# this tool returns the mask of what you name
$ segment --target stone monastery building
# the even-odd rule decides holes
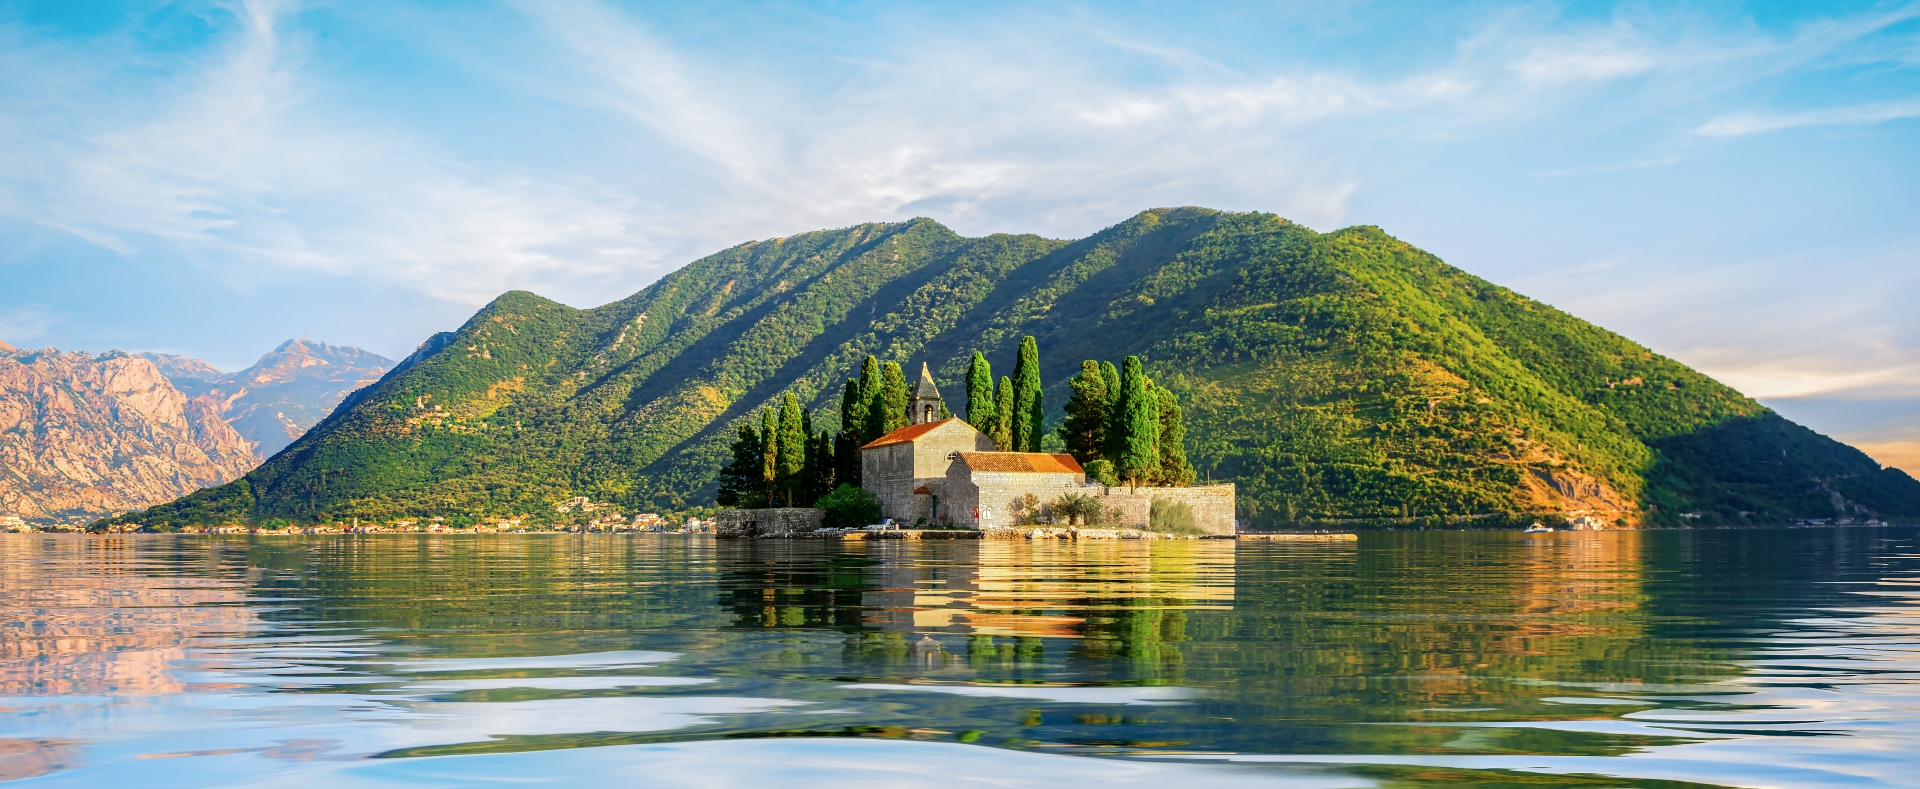
[[[960,418],[940,419],[942,399],[925,363],[909,404],[912,424],[891,432],[861,447],[862,486],[880,502],[884,516],[909,526],[920,521],[977,529],[1021,525],[1046,514],[1048,504],[1069,493],[1095,496],[1106,511],[1120,510],[1120,521],[1102,524],[1109,527],[1146,528],[1152,501],[1156,498],[1187,503],[1193,509],[1196,525],[1210,534],[1231,534],[1234,530],[1234,485],[1228,484],[1178,488],[1140,488],[1137,493],[1087,482],[1085,471],[1070,454],[996,452],[993,440]],[[1038,501],[1038,513],[1027,510],[1028,501]]]

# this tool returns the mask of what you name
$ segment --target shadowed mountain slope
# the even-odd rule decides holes
[[[455,332],[441,334],[246,478],[125,519],[155,525],[242,520],[543,513],[573,495],[635,507],[675,509],[710,502],[732,424],[791,390],[837,425],[838,387],[867,352],[906,364],[926,358],[958,407],[965,358],[976,348],[1008,374],[1021,335],[1038,337],[1052,422],[1081,359],[1143,355],[1155,380],[1187,404],[1189,455],[1203,476],[1240,483],[1243,515],[1258,527],[1312,520],[1451,523],[1466,517],[1590,511],[1628,522],[1756,523],[1850,515],[1920,516],[1920,482],[1788,421],[1727,387],[1612,333],[1474,277],[1369,226],[1322,234],[1273,216],[1186,208],[1151,210],[1078,242],[1003,235],[967,239],[930,220],[867,225],[744,244],[692,263],[628,299],[582,311],[523,292],[505,293]]]

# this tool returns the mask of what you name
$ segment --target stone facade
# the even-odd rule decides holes
[[[767,509],[736,509],[724,510],[718,513],[715,534],[719,537],[776,537],[802,535],[817,531],[822,523],[823,512],[812,508],[771,508]]]
[[[1071,456],[1033,455],[1022,453],[962,453],[940,487],[944,510],[954,524],[974,529],[989,529],[1052,521],[1051,503],[1070,493],[1095,497],[1105,515],[1101,527],[1148,530],[1152,503],[1156,499],[1185,503],[1192,508],[1196,527],[1209,535],[1232,535],[1235,531],[1235,486],[1226,484],[1178,488],[1141,488],[1136,491],[1087,483],[1076,462],[1072,470],[1045,468],[1025,470],[1003,470],[1010,458],[1057,458],[1073,464]],[[1025,510],[1029,494],[1039,511]]]
[[[896,430],[861,447],[862,486],[880,502],[883,516],[910,525],[920,517],[935,518],[935,507],[944,512],[936,487],[941,487],[958,452],[987,451],[993,449],[992,440],[961,419],[951,418],[934,422],[917,424]]]

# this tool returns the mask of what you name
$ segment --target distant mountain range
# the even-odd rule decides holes
[[[929,359],[949,397],[959,401],[965,360],[977,348],[1006,374],[1022,335],[1037,336],[1052,425],[1081,360],[1143,355],[1153,378],[1185,403],[1189,457],[1204,477],[1239,483],[1242,517],[1255,526],[1319,523],[1459,525],[1582,512],[1629,524],[1744,525],[1812,518],[1920,517],[1920,481],[1779,416],[1734,390],[1625,338],[1461,271],[1371,226],[1320,233],[1271,215],[1186,208],[1151,210],[1081,241],[1022,236],[963,237],[930,220],[865,225],[743,244],[689,264],[632,297],[583,311],[519,291],[500,296],[456,331],[441,334],[244,479],[119,519],[159,526],[243,521],[543,513],[574,495],[636,508],[674,509],[709,503],[734,425],[789,391],[816,408],[820,427],[836,425],[840,385],[866,353],[906,363]]]
[[[286,342],[260,358],[253,366],[233,374],[223,374],[203,361],[180,356],[154,353],[136,354],[151,361],[187,396],[213,404],[219,414],[255,446],[255,453],[262,458],[271,457],[321,421],[352,392],[377,381],[395,362],[359,348],[297,339]]]
[[[164,354],[112,352],[100,355],[53,350],[21,350],[0,342],[0,512],[43,522],[74,522],[148,506],[238,478],[313,426],[352,391],[376,380],[392,362],[359,349],[296,340],[287,342],[246,370],[228,376],[202,360]]]

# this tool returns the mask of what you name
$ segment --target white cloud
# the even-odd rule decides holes
[[[1709,136],[1737,136],[1799,127],[1847,124],[1868,124],[1900,119],[1920,117],[1920,99],[1906,101],[1874,103],[1789,114],[1773,114],[1741,113],[1716,119],[1700,127],[1696,133]]]

